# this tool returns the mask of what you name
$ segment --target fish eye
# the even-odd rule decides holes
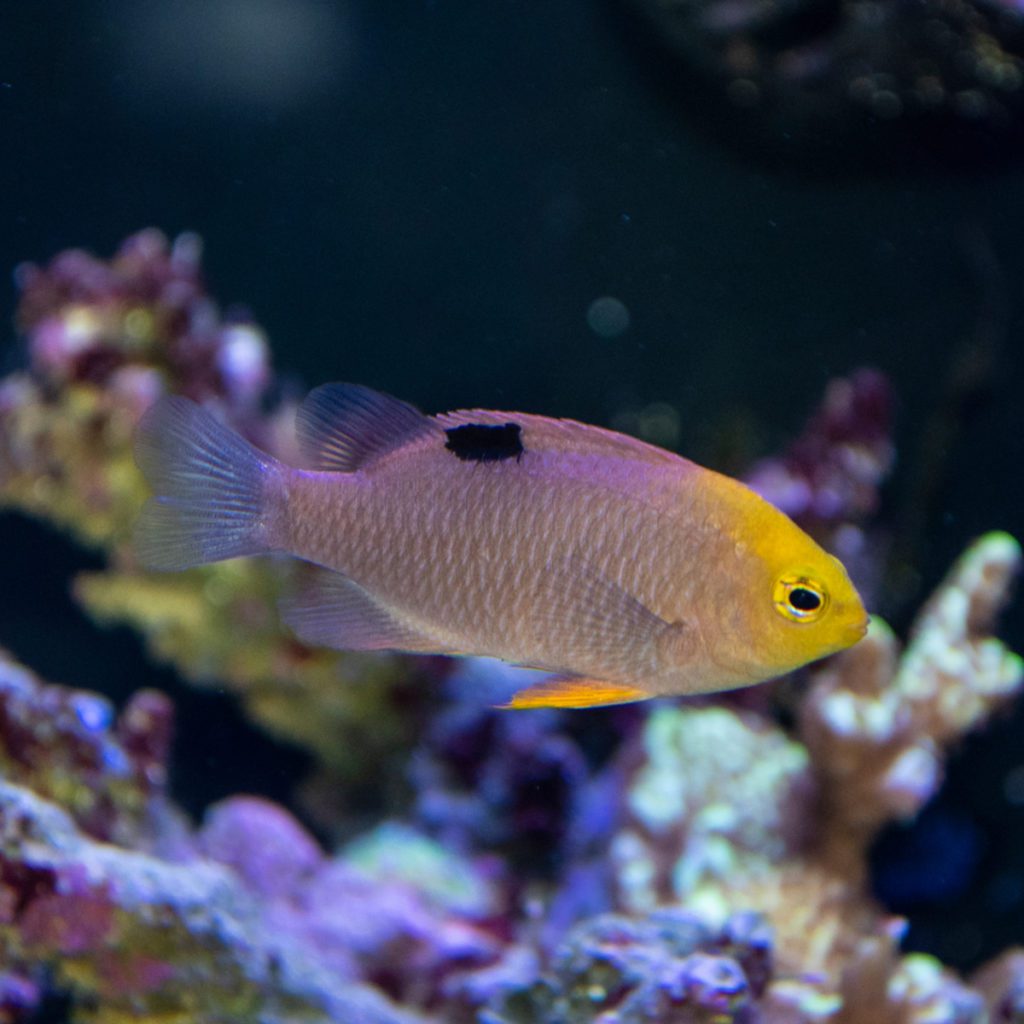
[[[817,620],[823,613],[828,603],[827,593],[822,585],[805,576],[793,575],[785,575],[775,582],[773,598],[776,610],[790,621],[805,623]]]

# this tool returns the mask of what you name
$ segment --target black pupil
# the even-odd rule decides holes
[[[789,598],[789,602],[794,609],[805,612],[813,611],[820,607],[821,601],[820,596],[815,592],[803,587],[796,587],[790,593]]]

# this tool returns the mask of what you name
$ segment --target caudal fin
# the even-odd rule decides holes
[[[177,396],[160,399],[144,416],[137,429],[135,439],[135,459],[155,495],[145,504],[135,528],[135,550],[141,563],[152,570],[172,571],[243,555],[257,554],[271,549],[266,523],[269,503],[280,490],[282,466],[190,400]]]

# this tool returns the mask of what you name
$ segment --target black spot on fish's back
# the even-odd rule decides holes
[[[518,424],[510,422],[502,425],[471,424],[450,428],[445,431],[448,439],[445,446],[461,460],[485,462],[502,460],[514,457],[518,459],[524,450],[521,438],[521,429]]]

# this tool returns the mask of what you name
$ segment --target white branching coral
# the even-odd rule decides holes
[[[983,536],[966,551],[917,617],[905,652],[884,622],[874,620],[868,638],[817,674],[812,690],[801,706],[800,735],[809,752],[820,795],[821,855],[843,872],[863,871],[863,851],[883,822],[913,816],[941,784],[943,749],[974,728],[1020,689],[1024,674],[1022,660],[991,634],[1022,559],[1018,542],[1002,532]]]
[[[1022,558],[1018,543],[1004,533],[992,533],[973,543],[924,607],[903,650],[887,625],[876,619],[866,640],[816,671],[801,710],[796,740],[768,721],[718,708],[664,707],[648,719],[641,745],[622,760],[631,777],[624,804],[624,823],[612,845],[617,906],[630,911],[679,903],[716,923],[740,909],[762,913],[773,928],[777,975],[764,996],[772,1020],[864,1024],[983,1020],[985,999],[932,958],[899,954],[903,925],[872,900],[866,886],[868,846],[883,823],[915,814],[941,783],[945,750],[1020,690],[1024,677],[1022,661],[991,635]]]

